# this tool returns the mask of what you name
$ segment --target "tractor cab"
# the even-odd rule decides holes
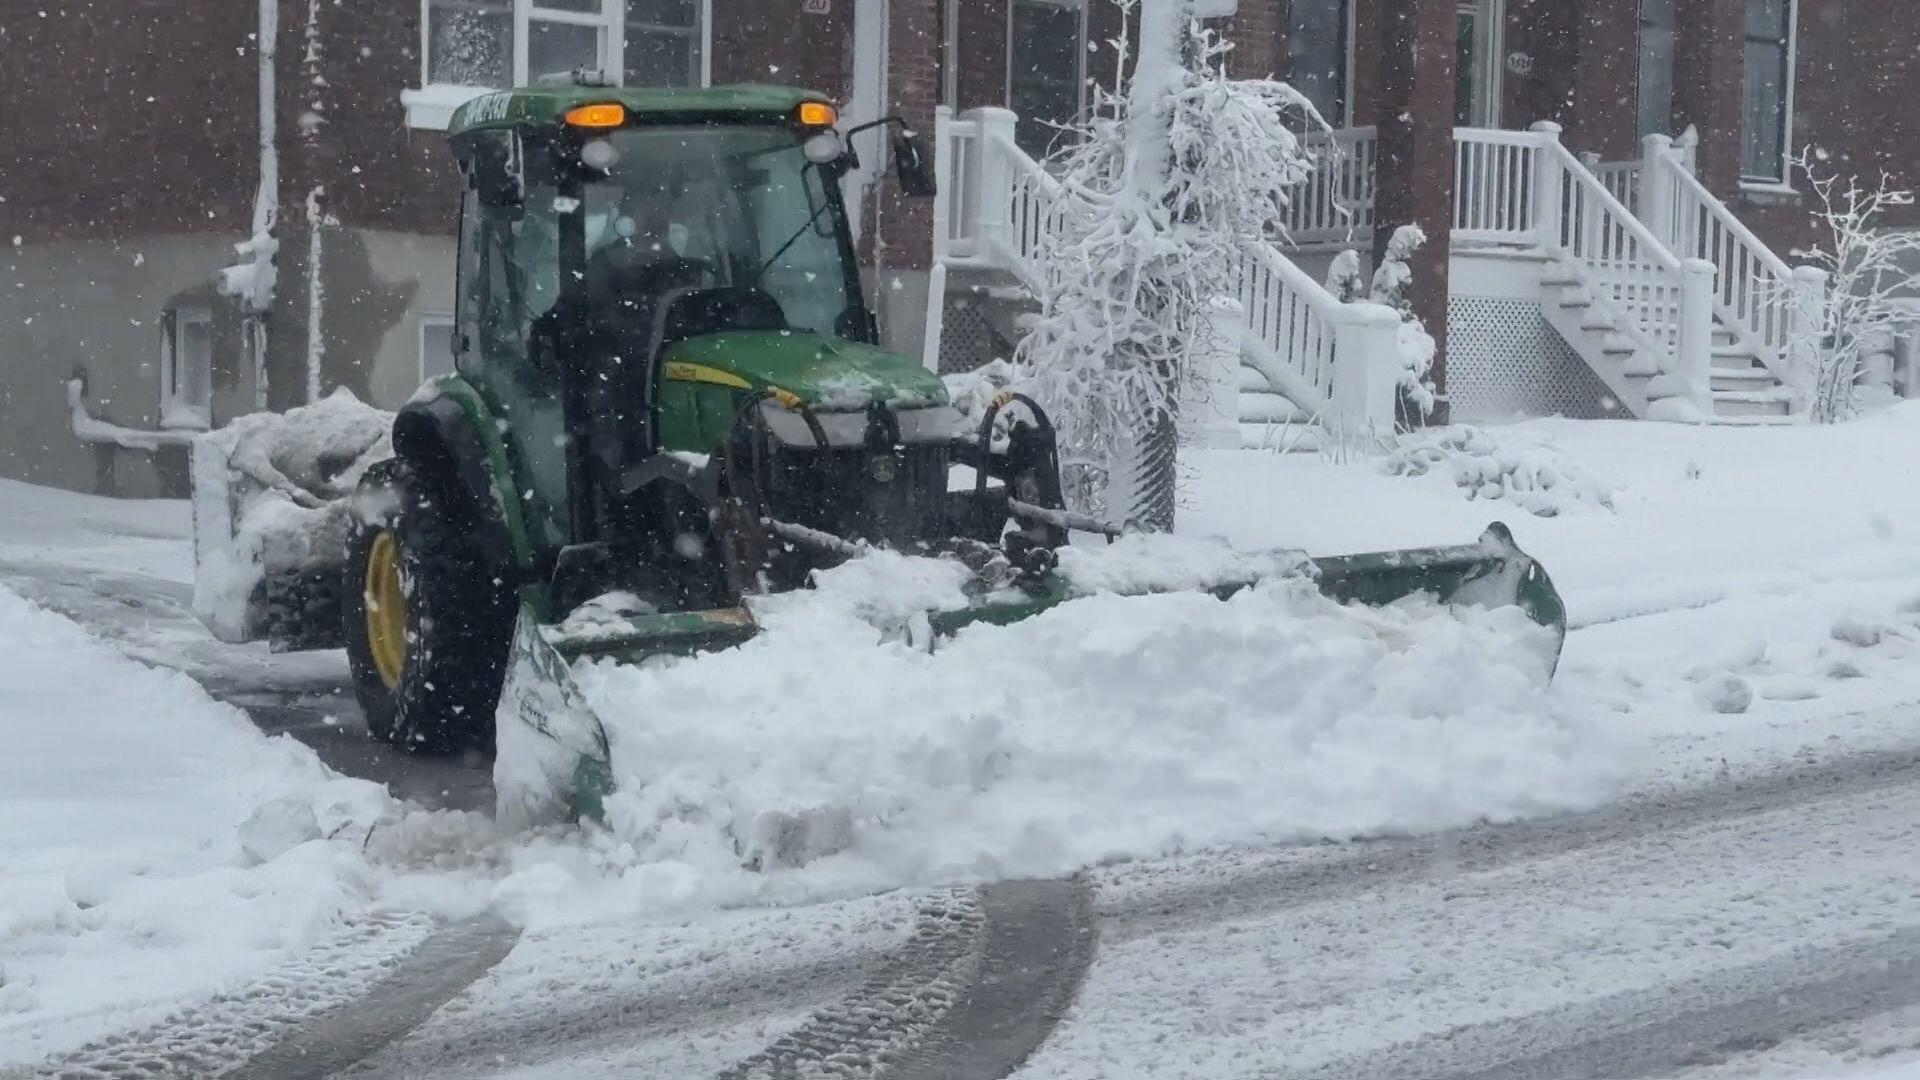
[[[930,161],[917,138],[889,119],[839,132],[837,110],[821,95],[778,88],[664,90],[544,85],[478,98],[455,113],[451,139],[465,175],[455,354],[459,371],[501,416],[530,429],[512,439],[538,519],[552,524],[548,540],[568,561],[607,560],[609,546],[676,537],[713,502],[689,462],[722,451],[742,407],[768,398],[790,411],[869,406],[870,401],[820,400],[819,372],[863,372],[895,404],[902,394],[944,406],[944,388],[915,361],[878,350],[876,322],[863,292],[840,180],[858,164],[850,142],[869,128],[888,128],[898,180],[907,194],[932,194]],[[730,591],[706,574],[676,574],[706,584],[676,602],[716,602]],[[656,567],[658,551],[620,561]]]

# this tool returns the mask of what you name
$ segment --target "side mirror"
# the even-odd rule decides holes
[[[518,137],[508,133],[487,133],[475,146],[469,160],[470,181],[482,206],[490,209],[521,208],[525,200],[525,176]]]
[[[919,134],[895,133],[893,141],[893,153],[896,174],[903,192],[910,197],[932,197],[939,193],[932,160]]]

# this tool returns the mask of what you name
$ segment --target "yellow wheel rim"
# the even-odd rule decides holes
[[[365,578],[364,615],[371,657],[377,674],[390,691],[398,686],[405,668],[407,655],[407,602],[402,588],[398,545],[392,532],[384,529],[375,538],[368,553]]]

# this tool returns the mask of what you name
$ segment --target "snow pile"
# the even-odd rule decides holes
[[[108,1032],[155,1022],[183,1001],[219,992],[283,961],[333,931],[368,899],[371,876],[359,848],[366,826],[391,808],[376,785],[336,777],[296,742],[266,739],[237,711],[213,702],[185,676],[129,661],[71,622],[0,591],[0,809],[0,1066],[57,1053]]]
[[[1078,594],[1187,590],[1203,590],[1302,575],[1308,571],[1305,554],[1292,551],[1268,552],[1239,552],[1220,539],[1141,533],[1126,535],[1106,546],[1070,547],[1059,551],[1059,570]]]
[[[1381,468],[1391,476],[1422,476],[1432,472],[1447,472],[1469,500],[1505,500],[1541,517],[1555,517],[1577,504],[1613,509],[1612,496],[1608,488],[1572,464],[1550,446],[1539,443],[1523,443],[1510,437],[1507,445],[1501,445],[1485,430],[1469,427],[1451,427],[1403,435]]]
[[[347,499],[367,467],[391,455],[390,434],[394,415],[365,405],[343,388],[314,404],[281,414],[259,413],[241,417],[196,443],[194,469],[196,550],[195,611],[221,639],[233,641],[251,638],[259,599],[255,593],[263,579],[335,566],[343,556],[349,521]]]
[[[1380,610],[1340,608],[1297,577],[1282,577],[1223,602],[1201,593],[1089,596],[1012,627],[972,626],[930,655],[884,637],[875,624],[959,596],[960,579],[933,561],[880,555],[820,575],[817,590],[774,598],[756,611],[766,632],[742,648],[643,667],[584,663],[575,668],[581,696],[607,726],[616,790],[592,858],[526,883],[557,897],[580,888],[580,875],[612,873],[626,902],[645,906],[807,896],[892,885],[1063,873],[1106,860],[1149,857],[1214,845],[1424,829],[1588,804],[1609,793],[1610,743],[1572,720],[1547,691],[1540,630],[1514,609],[1448,615],[1419,600]],[[795,871],[754,875],[745,865],[779,866],[812,859]],[[1093,580],[1115,584],[1122,575],[1109,567]]]

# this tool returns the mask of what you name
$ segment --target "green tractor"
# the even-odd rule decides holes
[[[934,195],[929,156],[918,138],[890,119],[841,132],[832,102],[816,93],[769,87],[654,90],[578,85],[539,86],[480,97],[455,112],[449,135],[466,181],[460,237],[455,351],[458,373],[433,380],[396,415],[392,458],[368,470],[356,494],[339,601],[357,694],[374,735],[410,750],[500,749],[533,760],[574,811],[592,814],[607,785],[605,736],[571,691],[569,671],[583,657],[634,661],[739,645],[756,633],[747,598],[808,586],[811,574],[876,546],[962,560],[977,574],[973,606],[930,614],[917,628],[929,644],[974,622],[1011,623],[1069,599],[1054,559],[1073,531],[1112,532],[1065,510],[1052,428],[1036,402],[1005,393],[986,417],[964,425],[942,382],[917,360],[883,351],[863,291],[840,181],[856,165],[852,137],[874,127],[886,134],[896,180],[907,196]],[[1314,560],[1321,588],[1339,599],[1381,604],[1422,590],[1470,604],[1519,604],[1538,621],[1563,632],[1565,618],[1549,580],[1497,524],[1477,545]],[[975,480],[952,491],[948,476],[963,464]]]

